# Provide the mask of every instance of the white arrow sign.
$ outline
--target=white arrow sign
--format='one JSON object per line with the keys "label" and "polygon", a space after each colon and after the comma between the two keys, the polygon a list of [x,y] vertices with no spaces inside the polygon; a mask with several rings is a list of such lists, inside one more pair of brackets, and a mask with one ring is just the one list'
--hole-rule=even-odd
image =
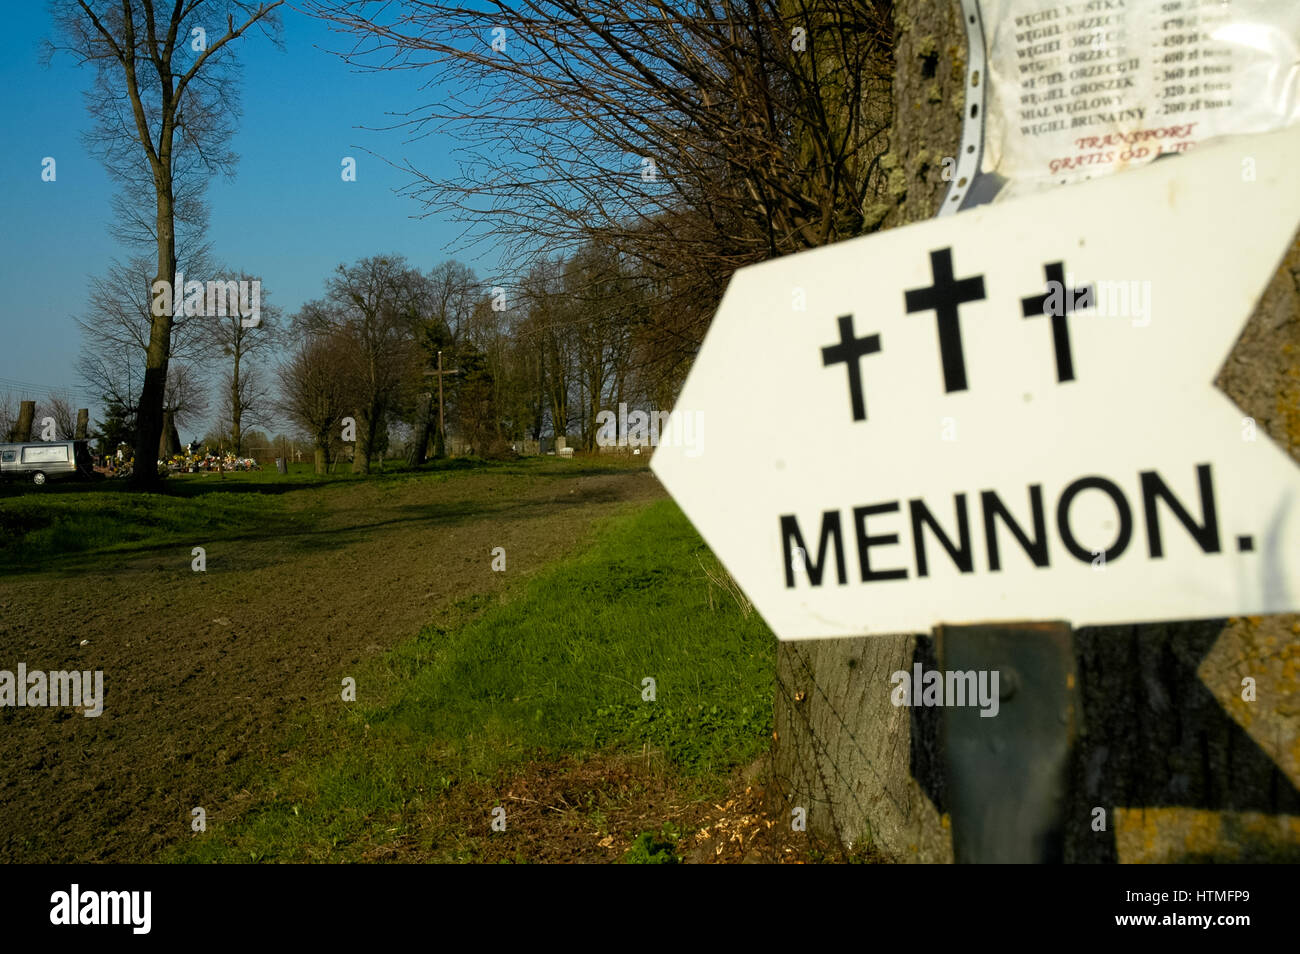
{"label": "white arrow sign", "polygon": [[694,447],[660,446],[652,468],[777,634],[787,639],[924,631],[937,624],[1064,619],[1078,626],[1291,611],[1300,608],[1300,469],[1212,383],[1300,221],[1300,128],[1201,149],[1122,175],[798,254],[742,270],[733,277],[674,410],[708,422],[708,441]]}

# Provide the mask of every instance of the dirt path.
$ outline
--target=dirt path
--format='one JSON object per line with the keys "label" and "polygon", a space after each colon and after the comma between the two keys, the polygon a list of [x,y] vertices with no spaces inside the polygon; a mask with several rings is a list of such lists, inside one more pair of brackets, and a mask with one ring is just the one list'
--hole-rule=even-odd
{"label": "dirt path", "polygon": [[[190,546],[86,559],[51,570],[0,578],[0,668],[104,670],[104,714],[92,719],[66,709],[0,708],[0,859],[7,861],[141,861],[190,831],[191,809],[202,805],[213,819],[234,795],[238,778],[293,754],[278,750],[287,726],[314,707],[339,706],[341,679],[358,660],[396,646],[459,597],[497,591],[511,578],[557,559],[582,545],[593,520],[663,495],[661,485],[646,471],[587,476],[518,475],[498,472],[433,479],[331,485],[284,495],[301,531],[207,543],[207,572],[192,572]],[[506,549],[507,573],[491,571],[491,549]]]}

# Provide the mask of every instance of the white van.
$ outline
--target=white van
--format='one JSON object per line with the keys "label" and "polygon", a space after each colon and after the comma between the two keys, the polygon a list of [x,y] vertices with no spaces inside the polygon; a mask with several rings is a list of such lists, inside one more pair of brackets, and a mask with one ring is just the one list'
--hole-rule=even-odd
{"label": "white van", "polygon": [[93,472],[93,464],[86,440],[0,444],[0,478],[10,479],[15,478],[28,480],[41,487],[50,479],[78,476],[90,476]]}

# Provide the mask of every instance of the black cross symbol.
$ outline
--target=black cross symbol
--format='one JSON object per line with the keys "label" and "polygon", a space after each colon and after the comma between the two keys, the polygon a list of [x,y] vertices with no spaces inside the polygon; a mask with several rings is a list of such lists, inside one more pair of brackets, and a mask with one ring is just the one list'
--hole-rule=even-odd
{"label": "black cross symbol", "polygon": [[930,252],[934,284],[926,288],[907,290],[905,294],[906,312],[912,313],[932,310],[936,312],[941,358],[946,392],[965,390],[967,385],[958,313],[959,306],[964,303],[985,299],[983,276],[974,276],[954,281],[951,248]]}
{"label": "black cross symbol", "polygon": [[[1023,315],[1027,318],[1050,314],[1058,378],[1058,382],[1075,380],[1067,320],[1068,315],[1080,309],[1091,307],[1094,292],[1093,285],[1071,290],[1066,287],[1063,261],[1044,265],[1044,270],[1049,290],[1043,295],[1022,298]],[[1049,311],[1049,301],[1054,295],[1063,301],[1059,309],[1054,308]]]}
{"label": "black cross symbol", "polygon": [[836,363],[846,363],[848,367],[850,395],[854,421],[866,420],[866,412],[859,359],[863,356],[881,351],[880,337],[877,333],[856,339],[853,327],[853,318],[851,314],[838,317],[840,344],[822,347],[823,365],[827,367]]}

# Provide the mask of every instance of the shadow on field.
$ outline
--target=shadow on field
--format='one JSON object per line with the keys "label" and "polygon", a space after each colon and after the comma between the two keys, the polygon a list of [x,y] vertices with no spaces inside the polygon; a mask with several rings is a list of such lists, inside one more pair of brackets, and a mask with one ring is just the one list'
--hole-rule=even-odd
{"label": "shadow on field", "polygon": [[[366,475],[283,475],[261,472],[178,477],[166,480],[162,494],[140,494],[119,480],[49,485],[0,509],[0,529],[10,540],[0,547],[0,566],[9,574],[48,572],[67,578],[100,561],[110,551],[124,573],[156,572],[179,562],[188,565],[191,546],[203,546],[212,570],[263,569],[292,558],[335,551],[392,531],[442,531],[487,518],[537,520],[583,506],[613,504],[623,499],[617,478],[647,468],[535,459],[527,461],[490,462],[460,459]],[[465,497],[460,481],[448,482],[443,475],[548,481],[552,488],[503,493],[503,485]],[[330,494],[307,507],[257,507],[255,500],[275,500],[292,491],[322,491]],[[25,537],[52,529],[63,541],[43,550],[28,548]],[[80,507],[78,493],[93,491]],[[407,490],[424,499],[411,503]],[[430,492],[444,499],[427,499]]]}
{"label": "shadow on field", "polygon": [[[383,469],[374,469],[368,474],[341,472],[319,475],[309,472],[280,475],[275,470],[174,475],[163,480],[161,496],[191,498],[214,494],[243,494],[276,495],[294,491],[339,484],[348,485],[360,483],[383,484],[425,476],[487,474],[574,479],[596,476],[608,476],[648,469],[648,460],[614,465],[599,457],[567,459],[534,457],[503,461],[489,461],[478,458],[459,458],[428,462],[414,469],[403,463],[390,463]],[[72,496],[92,492],[129,496],[151,496],[133,488],[125,478],[100,478],[90,480],[56,480],[39,487],[25,481],[0,481],[0,499],[27,497]]]}
{"label": "shadow on field", "polygon": [[[498,500],[490,502],[480,500],[443,503],[399,505],[393,508],[399,515],[336,527],[289,529],[270,534],[264,531],[222,537],[223,542],[238,543],[264,540],[270,535],[277,536],[284,549],[293,554],[346,548],[355,542],[371,540],[379,535],[398,530],[417,530],[426,526],[431,532],[472,525],[486,517],[530,521],[547,519],[566,509],[617,503],[624,498],[616,488],[600,487],[578,493],[561,494],[550,500]],[[250,570],[279,560],[269,553],[265,559],[249,558],[241,560],[241,566]]]}

